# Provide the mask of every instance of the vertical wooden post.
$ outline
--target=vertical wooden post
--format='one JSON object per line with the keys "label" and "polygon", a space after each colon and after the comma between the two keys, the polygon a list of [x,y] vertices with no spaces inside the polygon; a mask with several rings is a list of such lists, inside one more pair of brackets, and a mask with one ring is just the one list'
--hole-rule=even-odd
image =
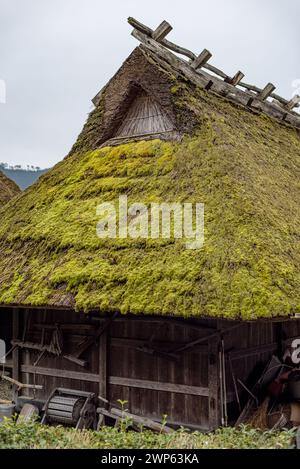
{"label": "vertical wooden post", "polygon": [[219,370],[218,351],[219,345],[218,341],[214,341],[209,343],[208,352],[208,379],[209,395],[208,399],[209,421],[209,430],[212,431],[220,426],[220,393]]}
{"label": "vertical wooden post", "polygon": [[[29,328],[29,326],[30,310],[26,309],[23,316],[22,341],[26,341],[27,336],[27,332]],[[22,360],[25,365],[30,365],[30,352],[28,349],[24,349],[22,353]],[[29,373],[25,373],[21,375],[23,379],[21,381],[25,383],[26,384],[30,384],[30,375]],[[25,396],[30,396],[30,390],[25,388],[23,392],[24,397]]]}
{"label": "vertical wooden post", "polygon": [[99,349],[99,394],[102,398],[107,399],[109,398],[108,387],[109,385],[108,381],[109,377],[108,369],[109,347],[109,328],[103,332],[100,338]]}
{"label": "vertical wooden post", "polygon": [[[13,364],[12,372],[12,376],[14,380],[20,381],[20,357],[19,348],[17,347],[13,350],[12,357],[12,366]],[[20,320],[20,314],[19,309],[15,308],[14,307],[13,312],[12,338],[15,340],[19,338]],[[18,391],[16,387],[14,385],[13,392],[13,398],[15,402],[18,395]]]}
{"label": "vertical wooden post", "polygon": [[280,359],[282,359],[284,353],[283,346],[283,326],[281,322],[279,323],[274,323],[274,333],[277,344],[277,354]]}

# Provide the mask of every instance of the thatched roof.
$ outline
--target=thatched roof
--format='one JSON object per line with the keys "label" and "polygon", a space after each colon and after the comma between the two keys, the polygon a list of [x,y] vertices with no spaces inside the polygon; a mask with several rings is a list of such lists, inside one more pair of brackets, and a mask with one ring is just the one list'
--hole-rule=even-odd
{"label": "thatched roof", "polygon": [[16,183],[7,177],[0,171],[0,208],[5,205],[8,201],[20,192],[20,190]]}
{"label": "thatched roof", "polygon": [[[220,317],[249,320],[262,318],[289,317],[300,311],[300,216],[300,142],[299,131],[262,114],[254,112],[202,89],[170,65],[144,49],[137,48],[98,97],[97,106],[90,116],[70,155],[45,175],[4,211],[0,212],[0,303],[10,305],[63,306],[83,310],[118,311],[122,313]],[[201,202],[205,204],[205,244],[201,250],[187,250],[184,240],[100,239],[96,236],[96,206],[102,202],[117,201],[120,194],[127,194],[129,202]],[[142,89],[157,102],[174,127],[174,134],[157,139],[143,140],[121,144],[114,140],[120,124],[125,118],[137,88]]]}

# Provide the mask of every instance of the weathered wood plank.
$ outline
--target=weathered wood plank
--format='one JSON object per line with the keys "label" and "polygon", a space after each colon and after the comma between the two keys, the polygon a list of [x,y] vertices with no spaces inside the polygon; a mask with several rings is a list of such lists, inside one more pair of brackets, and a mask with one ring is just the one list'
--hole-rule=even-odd
{"label": "weathered wood plank", "polygon": [[[110,342],[113,347],[118,347],[135,348],[142,347],[148,342],[144,339],[136,339],[125,337],[113,337]],[[178,341],[171,342],[153,341],[152,345],[154,349],[158,349],[163,352],[169,350],[173,347],[179,347],[187,345],[185,342],[176,342]],[[203,352],[207,351],[207,344],[203,344],[195,347],[197,351],[203,351]],[[195,348],[191,351],[187,350],[187,353],[194,353]]]}
{"label": "weathered wood plank", "polygon": [[286,108],[289,110],[291,110],[295,107],[300,103],[300,97],[299,95],[295,95],[286,105]]}
{"label": "weathered wood plank", "polygon": [[232,77],[227,77],[224,81],[234,86],[237,86],[245,76],[241,71],[239,71],[231,78]]}
{"label": "weathered wood plank", "polygon": [[31,365],[22,365],[20,370],[24,373],[28,373],[45,376],[59,378],[77,380],[90,382],[99,383],[99,374],[86,373],[82,372],[78,372],[60,369],[50,368],[39,367],[35,367]]}
{"label": "weathered wood plank", "polygon": [[108,357],[109,351],[108,342],[109,338],[107,329],[102,335],[100,339],[99,348],[99,394],[102,398],[107,399],[109,398],[108,389]]}
{"label": "weathered wood plank", "polygon": [[133,17],[129,17],[127,20],[128,22],[131,26],[144,34],[145,34],[148,36],[152,36],[153,30],[140,22],[134,18]]}
{"label": "weathered wood plank", "polygon": [[241,327],[241,323],[239,323],[234,325],[223,330],[218,330],[212,334],[211,334],[207,336],[196,339],[185,345],[178,348],[173,349],[172,352],[176,353],[185,351],[195,346],[196,345],[202,344],[204,342],[208,342],[212,340],[210,339],[216,338],[220,336],[228,333],[240,327]]}
{"label": "weathered wood plank", "polygon": [[[151,381],[117,377],[110,376],[108,380],[110,384],[115,385],[125,386],[142,389],[147,389],[159,391],[179,393],[180,394],[186,394],[198,396],[208,396],[209,394],[208,388],[169,383],[163,383]],[[23,365],[21,368],[22,372],[46,376],[91,382],[99,383],[99,375],[97,374],[86,373],[57,369],[38,367]]]}
{"label": "weathered wood plank", "polygon": [[209,427],[211,431],[212,431],[219,427],[220,423],[220,418],[219,397],[220,393],[219,378],[218,348],[219,346],[218,341],[213,341],[209,343],[208,366],[208,378],[209,400]]}
{"label": "weathered wood plank", "polygon": [[272,83],[268,83],[265,87],[259,94],[257,97],[257,99],[264,101],[269,97],[270,97],[272,93],[273,93],[276,88]]}
{"label": "weathered wood plank", "polygon": [[251,357],[256,355],[275,352],[277,347],[277,343],[275,341],[274,343],[262,345],[260,346],[250,347],[243,349],[233,351],[228,354],[230,356],[231,360],[239,360],[243,358]]}
{"label": "weathered wood plank", "polygon": [[104,324],[99,327],[95,332],[94,336],[87,338],[77,350],[72,353],[72,355],[76,358],[80,358],[80,356],[100,338],[106,331],[118,314],[119,313],[115,313],[115,314],[107,319]]}
{"label": "weathered wood plank", "polygon": [[185,394],[199,396],[208,396],[209,392],[208,388],[178,384],[171,383],[167,383],[136,379],[116,377],[110,377],[109,380],[110,384],[115,385],[127,386],[135,388],[155,390],[156,391],[172,392],[181,394]]}
{"label": "weathered wood plank", "polygon": [[65,324],[57,322],[56,324],[43,324],[37,323],[32,326],[34,329],[41,330],[43,329],[48,330],[55,330],[57,324],[61,330],[73,334],[80,336],[85,335],[83,336],[90,335],[94,335],[95,331],[95,325],[91,324],[73,323],[75,324],[69,323],[71,324]]}
{"label": "weathered wood plank", "polygon": [[191,64],[191,67],[196,70],[200,68],[209,61],[212,56],[211,52],[206,49],[205,48]]}
{"label": "weathered wood plank", "polygon": [[138,416],[134,414],[128,413],[116,408],[112,408],[111,411],[112,415],[122,419],[127,419],[131,421],[136,425],[138,425],[144,427],[149,428],[154,431],[161,433],[170,433],[174,431],[174,430],[166,426],[156,422],[150,419]]}
{"label": "weathered wood plank", "polygon": [[22,388],[33,389],[43,389],[43,386],[30,384],[26,384],[19,381],[3,374],[0,374],[0,378],[9,382],[15,386],[16,386],[17,390],[24,389]]}
{"label": "weathered wood plank", "polygon": [[167,21],[163,21],[152,34],[152,38],[157,41],[160,42],[171,32],[173,28],[172,27]]}
{"label": "weathered wood plank", "polygon": [[[196,55],[192,52],[185,48],[179,46],[165,39],[161,41],[162,46],[163,45],[174,52],[178,53],[187,57],[192,60],[196,59]],[[134,18],[130,17],[129,19],[128,17],[128,23],[135,28],[136,31],[141,33],[151,38],[153,31],[151,28],[149,28],[136,20]]]}
{"label": "weathered wood plank", "polygon": [[[13,348],[12,357],[12,377],[16,382],[20,381],[20,352],[18,347]],[[19,309],[15,308],[13,310],[13,315],[12,336],[13,340],[17,340],[19,338],[20,322],[20,313]],[[14,385],[13,392],[14,400],[16,400],[18,392],[18,388]]]}

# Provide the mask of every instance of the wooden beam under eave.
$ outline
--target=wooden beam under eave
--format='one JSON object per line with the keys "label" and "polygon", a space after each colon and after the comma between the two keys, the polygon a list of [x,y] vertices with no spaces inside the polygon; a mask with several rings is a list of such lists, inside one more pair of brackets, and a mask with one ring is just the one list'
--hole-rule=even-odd
{"label": "wooden beam under eave", "polygon": [[173,28],[172,27],[167,21],[163,21],[152,34],[152,38],[158,42],[160,42],[171,32]]}

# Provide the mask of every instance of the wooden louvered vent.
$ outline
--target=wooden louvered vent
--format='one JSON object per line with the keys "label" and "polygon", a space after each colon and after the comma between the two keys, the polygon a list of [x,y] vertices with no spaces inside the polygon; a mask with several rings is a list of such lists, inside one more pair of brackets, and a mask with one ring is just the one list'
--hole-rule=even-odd
{"label": "wooden louvered vent", "polygon": [[134,138],[154,135],[158,135],[174,131],[174,127],[169,117],[164,113],[159,105],[149,96],[144,92],[141,91],[136,97],[132,103],[122,123],[115,134],[114,139],[120,139]]}

